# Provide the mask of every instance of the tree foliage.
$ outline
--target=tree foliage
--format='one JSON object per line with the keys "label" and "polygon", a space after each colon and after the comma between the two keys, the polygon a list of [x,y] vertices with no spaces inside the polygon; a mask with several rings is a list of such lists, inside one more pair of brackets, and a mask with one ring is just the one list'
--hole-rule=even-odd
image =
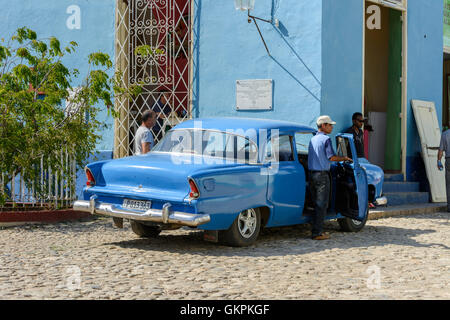
{"label": "tree foliage", "polygon": [[[58,39],[52,38],[39,40],[35,32],[27,28],[21,28],[6,42],[3,38],[0,43],[0,171],[3,175],[4,186],[0,186],[0,191],[5,190],[8,181],[20,172],[28,188],[33,187],[38,195],[43,195],[47,190],[37,181],[41,175],[41,164],[53,172],[62,171],[68,186],[73,186],[72,176],[73,170],[62,163],[61,158],[62,151],[67,150],[74,157],[78,168],[83,167],[88,155],[93,152],[100,137],[99,133],[107,125],[97,118],[101,108],[108,107],[108,115],[117,116],[113,104],[114,99],[124,96],[130,96],[140,94],[139,85],[128,88],[121,87],[120,71],[109,77],[114,65],[107,54],[100,52],[90,54],[86,60],[78,59],[89,65],[87,74],[81,79],[78,69],[70,69],[62,63],[65,56],[76,54],[77,42],[71,42],[64,48]],[[7,193],[0,192],[0,205],[7,200]],[[72,90],[73,83],[81,83],[76,89]],[[67,98],[70,103],[66,104]]]}

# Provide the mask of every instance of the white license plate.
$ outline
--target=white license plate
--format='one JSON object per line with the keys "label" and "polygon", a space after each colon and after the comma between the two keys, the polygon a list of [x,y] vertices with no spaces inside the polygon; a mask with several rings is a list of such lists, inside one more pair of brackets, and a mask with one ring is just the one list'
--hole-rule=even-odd
{"label": "white license plate", "polygon": [[151,209],[151,201],[147,201],[135,200],[125,199],[122,206],[123,208],[128,209],[144,211]]}

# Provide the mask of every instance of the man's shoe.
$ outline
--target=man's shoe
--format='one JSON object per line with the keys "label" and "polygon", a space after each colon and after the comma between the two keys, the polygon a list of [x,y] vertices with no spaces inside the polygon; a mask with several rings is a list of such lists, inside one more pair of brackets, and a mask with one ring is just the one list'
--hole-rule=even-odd
{"label": "man's shoe", "polygon": [[326,234],[322,234],[317,236],[312,237],[312,240],[325,240],[330,239],[330,236]]}

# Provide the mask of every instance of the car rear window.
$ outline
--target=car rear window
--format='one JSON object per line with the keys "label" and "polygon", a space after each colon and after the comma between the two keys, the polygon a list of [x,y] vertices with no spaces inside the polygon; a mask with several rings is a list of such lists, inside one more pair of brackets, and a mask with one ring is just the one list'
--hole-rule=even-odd
{"label": "car rear window", "polygon": [[186,129],[181,129],[168,132],[160,142],[153,148],[153,152],[182,153],[224,158],[230,160],[243,161],[253,163],[257,162],[258,156],[258,151],[257,146],[253,141],[246,137],[235,134],[210,130]]}

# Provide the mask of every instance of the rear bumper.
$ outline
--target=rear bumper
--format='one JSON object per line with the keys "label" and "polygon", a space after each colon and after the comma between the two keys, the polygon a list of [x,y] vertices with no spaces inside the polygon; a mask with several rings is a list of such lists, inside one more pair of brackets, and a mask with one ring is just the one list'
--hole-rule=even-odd
{"label": "rear bumper", "polygon": [[116,218],[120,218],[141,221],[146,221],[167,224],[175,224],[193,227],[199,226],[207,223],[211,220],[209,214],[195,214],[173,211],[170,202],[164,205],[162,210],[154,209],[147,210],[146,212],[123,210],[112,204],[98,202],[96,196],[92,196],[89,201],[82,201],[82,200],[74,202],[73,207],[74,210],[88,212],[94,215],[102,215]]}

